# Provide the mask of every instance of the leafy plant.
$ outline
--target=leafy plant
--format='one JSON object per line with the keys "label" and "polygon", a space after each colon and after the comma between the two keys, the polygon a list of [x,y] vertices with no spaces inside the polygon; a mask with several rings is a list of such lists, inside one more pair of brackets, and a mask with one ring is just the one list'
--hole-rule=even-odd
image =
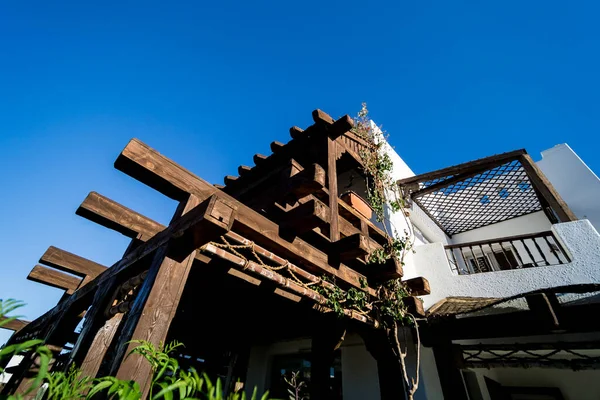
{"label": "leafy plant", "polygon": [[310,398],[304,393],[307,386],[305,381],[299,379],[299,375],[300,371],[292,371],[290,378],[284,377],[285,382],[291,387],[288,388],[289,400],[307,400]]}
{"label": "leafy plant", "polygon": [[[48,347],[42,345],[43,341],[34,339],[20,343],[4,346],[0,351],[0,361],[9,359],[16,355],[22,355],[34,357],[38,365],[38,370],[29,387],[24,394],[5,396],[0,396],[0,399],[15,400],[20,400],[26,395],[37,389],[46,377],[49,369],[49,364],[52,358],[52,354]],[[19,318],[19,316],[9,316],[10,313],[24,306],[23,302],[13,299],[8,299],[4,300],[0,299],[0,328]],[[0,367],[0,374],[4,374],[4,369]]]}
{"label": "leafy plant", "polygon": [[[80,370],[72,365],[67,372],[57,371],[48,373],[52,352],[38,340],[30,340],[25,342],[6,346],[0,350],[0,361],[18,354],[33,352],[38,360],[39,368],[27,392],[19,395],[0,396],[0,400],[21,400],[24,396],[38,389],[36,400],[64,400],[91,399],[98,394],[102,393],[105,399],[138,400],[142,398],[142,393],[138,382],[121,380],[111,376],[94,379],[83,376]],[[146,341],[133,341],[138,344],[130,353],[142,356],[152,367],[153,378],[149,398],[153,400],[160,399],[170,400],[174,399],[187,400],[248,400],[245,392],[235,392],[225,396],[220,379],[213,383],[205,373],[200,377],[195,370],[185,371],[180,368],[177,360],[168,355],[184,345],[178,342],[173,342],[167,345],[157,347]],[[0,301],[0,328],[19,317],[7,317],[11,312],[23,306],[22,302],[10,299]],[[259,400],[256,387],[249,400]],[[259,399],[268,400],[268,391]],[[0,374],[5,371],[0,367]]]}

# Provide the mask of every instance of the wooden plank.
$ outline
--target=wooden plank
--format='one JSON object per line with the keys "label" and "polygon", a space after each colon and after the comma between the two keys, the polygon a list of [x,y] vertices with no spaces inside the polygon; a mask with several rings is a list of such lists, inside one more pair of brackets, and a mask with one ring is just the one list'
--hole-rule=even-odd
{"label": "wooden plank", "polygon": [[458,174],[463,173],[468,170],[477,168],[491,163],[508,161],[513,160],[526,153],[524,149],[508,152],[464,163],[434,171],[399,180],[396,182],[400,185],[407,185],[413,183],[424,182],[439,178],[452,176]]}
{"label": "wooden plank", "polygon": [[338,189],[337,174],[336,161],[337,149],[335,140],[328,137],[327,140],[327,163],[328,161],[327,170],[329,197],[330,225],[329,237],[332,242],[337,242],[340,238],[339,218],[338,205]]}
{"label": "wooden plank", "polygon": [[271,151],[274,153],[282,149],[282,148],[286,145],[282,143],[277,141],[273,141],[270,145]]}
{"label": "wooden plank", "polygon": [[227,185],[228,185],[234,182],[239,178],[237,177],[228,175],[224,177],[224,184]]}
{"label": "wooden plank", "polygon": [[425,317],[425,311],[423,305],[423,301],[417,297],[411,296],[403,298],[404,305],[406,306],[409,313],[418,318],[421,317]]}
{"label": "wooden plank", "polygon": [[236,277],[241,279],[256,286],[258,286],[262,283],[261,280],[255,278],[239,270],[234,268],[230,268],[227,272],[229,274]]}
{"label": "wooden plank", "polygon": [[[165,342],[169,328],[174,317],[194,259],[195,251],[179,262],[166,256],[167,250],[166,246],[156,253],[148,274],[134,302],[132,309],[128,315],[120,335],[117,350],[121,355],[115,358],[115,361],[120,363],[124,355],[129,353],[137,344],[128,342],[132,340],[146,340],[157,346]],[[134,380],[139,383],[144,397],[149,393],[152,375],[151,365],[142,357],[138,355],[130,355],[119,366],[115,377],[126,380]],[[183,216],[191,211],[200,204],[200,200],[194,196],[191,196],[182,212]],[[207,242],[212,237],[216,239],[222,232],[214,230],[202,232],[203,241]],[[225,225],[230,225],[232,221],[223,216],[222,221]]]}
{"label": "wooden plank", "polygon": [[323,111],[319,109],[315,109],[312,113],[313,120],[317,123],[322,123],[330,125],[334,122],[334,119],[329,115]]}
{"label": "wooden plank", "polygon": [[242,176],[248,173],[252,170],[252,167],[242,165],[238,167],[238,173],[241,177]]}
{"label": "wooden plank", "polygon": [[[211,197],[189,212],[182,217],[172,222],[170,227],[157,234],[141,245],[137,247],[123,258],[87,285],[76,291],[72,296],[60,303],[41,317],[35,320],[24,329],[26,333],[15,338],[16,342],[29,338],[48,324],[49,321],[53,321],[64,312],[72,310],[79,312],[79,307],[85,308],[92,302],[94,291],[100,286],[116,276],[121,276],[141,260],[155,252],[169,242],[172,237],[184,239],[188,236],[195,238],[189,243],[193,246],[195,241],[202,241],[203,233],[211,231],[217,228],[224,232],[228,231],[231,227],[212,215],[214,208],[208,207],[210,203],[222,199],[215,197]],[[190,248],[190,254],[194,248]]]}
{"label": "wooden plank", "polygon": [[416,296],[429,295],[431,292],[429,281],[423,277],[417,277],[405,280],[404,279],[403,283],[409,291],[410,295]]}
{"label": "wooden plank", "polygon": [[81,374],[84,376],[95,378],[100,368],[102,362],[111,344],[123,318],[124,314],[120,313],[105,321],[104,325],[98,330],[90,346],[85,358],[81,364]]}
{"label": "wooden plank", "polygon": [[465,172],[459,173],[442,181],[411,193],[411,197],[414,199],[421,197],[427,194],[435,192],[439,190],[474,177],[485,172],[510,162],[514,160],[502,158],[477,166],[466,169]]}
{"label": "wooden plank", "polygon": [[138,233],[151,232],[156,233],[164,229],[164,226],[153,221],[136,212],[117,203],[95,192],[90,192],[86,198],[76,211],[76,214],[122,234],[134,240]]}
{"label": "wooden plank", "polygon": [[[219,192],[219,197],[233,206],[236,210],[236,220],[233,228],[246,237],[279,253],[284,257],[300,261],[317,272],[322,273],[328,273],[338,278],[338,282],[345,282],[360,289],[360,279],[365,277],[344,265],[337,269],[330,266],[326,254],[316,249],[296,236],[291,243],[277,234],[279,229],[278,225],[222,192]],[[115,167],[168,196],[178,198],[183,193],[192,193],[200,199],[205,198],[217,192],[216,188],[169,160],[138,140],[134,138],[123,151],[115,163]]]}
{"label": "wooden plank", "polygon": [[98,276],[107,269],[107,267],[84,258],[52,246],[51,245],[38,262],[57,269],[66,272],[83,277],[87,276],[94,277]]}
{"label": "wooden plank", "polygon": [[36,282],[67,291],[68,294],[72,294],[78,288],[82,281],[82,278],[76,277],[59,271],[54,269],[38,265],[36,265],[31,271],[26,279]]}
{"label": "wooden plank", "polygon": [[294,302],[300,302],[302,298],[299,296],[289,292],[280,288],[275,288],[274,293],[278,295]]}
{"label": "wooden plank", "polygon": [[312,114],[313,119],[317,125],[321,125],[326,127],[327,129],[328,136],[334,140],[343,134],[349,131],[354,127],[354,123],[352,119],[347,115],[335,120],[330,116],[326,113],[319,109],[315,109]]}
{"label": "wooden plank", "polygon": [[[10,330],[17,332],[19,331],[30,323],[30,321],[22,320],[19,319],[15,319],[5,323],[0,328]],[[10,319],[9,317],[0,316],[0,322],[2,322],[6,321]]]}
{"label": "wooden plank", "polygon": [[256,154],[253,156],[253,160],[255,164],[255,165],[259,166],[263,164],[268,157],[264,155],[260,154]]}
{"label": "wooden plank", "polygon": [[332,253],[338,255],[341,261],[354,260],[352,259],[363,257],[370,253],[368,237],[360,233],[356,233],[341,239],[336,242],[332,243]]}
{"label": "wooden plank", "polygon": [[311,346],[311,371],[310,394],[310,398],[317,400],[328,400],[336,396],[331,391],[331,369],[333,365],[336,350],[340,347],[345,337],[347,327],[346,322],[330,315],[329,318],[323,318],[322,321],[316,324],[312,335]]}
{"label": "wooden plank", "polygon": [[543,197],[556,214],[561,222],[575,221],[578,219],[550,182],[528,154],[523,154],[519,159],[529,178],[533,186]]}
{"label": "wooden plank", "polygon": [[280,221],[280,228],[287,234],[291,233],[295,235],[299,235],[312,230],[316,227],[321,227],[327,225],[329,219],[328,210],[320,201],[314,199],[306,203],[300,205],[286,212]]}
{"label": "wooden plank", "polygon": [[304,130],[303,129],[296,126],[292,126],[289,131],[290,135],[293,139],[295,139],[299,137],[303,134]]}

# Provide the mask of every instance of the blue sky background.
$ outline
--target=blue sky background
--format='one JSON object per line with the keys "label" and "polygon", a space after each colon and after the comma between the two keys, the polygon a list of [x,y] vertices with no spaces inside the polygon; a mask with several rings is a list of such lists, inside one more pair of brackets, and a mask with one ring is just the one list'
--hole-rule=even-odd
{"label": "blue sky background", "polygon": [[[271,140],[287,141],[290,125],[309,126],[312,110],[319,107],[333,116],[355,115],[363,101],[367,101],[373,118],[387,130],[397,151],[417,173],[523,147],[537,160],[540,151],[566,141],[594,170],[599,171],[600,85],[600,6],[599,2],[519,1],[493,2],[455,1],[324,2],[320,1],[186,2],[56,2],[7,1],[0,4],[0,222],[0,298],[19,298],[29,303],[22,313],[33,319],[56,304],[61,292],[24,279],[50,244],[109,266],[118,259],[129,241],[73,214],[89,191],[95,190],[161,222],[168,222],[176,204],[112,168],[113,162],[128,140],[135,136],[209,181],[221,184],[223,175],[235,174],[238,164],[252,165],[253,153],[268,154]],[[0,331],[0,344],[9,335]]]}

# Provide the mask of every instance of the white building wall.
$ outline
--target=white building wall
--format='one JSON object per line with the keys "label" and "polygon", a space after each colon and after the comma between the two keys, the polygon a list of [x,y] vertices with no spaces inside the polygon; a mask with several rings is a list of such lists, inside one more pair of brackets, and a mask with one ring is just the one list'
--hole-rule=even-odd
{"label": "white building wall", "polygon": [[574,151],[566,144],[561,144],[542,152],[542,159],[536,163],[558,192],[578,218],[587,219],[595,226],[597,230],[600,230],[600,207],[597,202],[600,197],[600,180],[596,175]]}
{"label": "white building wall", "polygon": [[[418,267],[418,274],[428,279],[431,287],[431,294],[423,297],[425,310],[438,301],[449,296],[490,297],[502,298],[539,289],[565,285],[600,282],[600,236],[588,220],[577,221],[553,225],[551,229],[571,258],[572,262],[562,265],[529,268],[467,275],[457,275],[451,270],[442,243],[435,243],[415,247],[414,262]],[[414,276],[405,276],[409,278]]]}
{"label": "white building wall", "polygon": [[453,244],[466,243],[476,241],[500,238],[519,235],[549,231],[552,225],[542,210],[541,211],[526,215],[490,225],[453,235],[450,241]]}
{"label": "white building wall", "polygon": [[493,368],[491,369],[469,369],[477,374],[483,400],[491,400],[491,399],[486,387],[484,377],[486,376],[500,383],[504,386],[548,387],[556,387],[560,389],[565,399],[566,400],[598,400],[600,395],[600,371],[596,370],[589,370],[575,371],[564,369],[540,368]]}

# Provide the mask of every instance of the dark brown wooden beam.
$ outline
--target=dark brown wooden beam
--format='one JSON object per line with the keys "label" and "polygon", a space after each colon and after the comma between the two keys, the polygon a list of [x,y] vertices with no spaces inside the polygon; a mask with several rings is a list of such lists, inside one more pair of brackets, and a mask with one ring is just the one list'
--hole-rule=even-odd
{"label": "dark brown wooden beam", "polygon": [[370,253],[370,247],[368,237],[360,233],[356,233],[345,237],[332,244],[332,253],[338,256],[341,261],[349,261],[358,258],[362,258]]}
{"label": "dark brown wooden beam", "polygon": [[529,178],[535,190],[541,195],[556,214],[561,222],[576,221],[578,219],[550,182],[528,154],[523,154],[519,159]]}
{"label": "dark brown wooden beam", "polygon": [[91,192],[77,209],[76,214],[122,234],[130,238],[135,239],[139,233],[153,232],[153,234],[164,229],[165,227],[122,205],[95,192]]}
{"label": "dark brown wooden beam", "polygon": [[89,276],[89,277],[93,278],[105,271],[107,267],[87,259],[52,246],[51,245],[40,259],[39,262],[45,265],[70,273],[83,277]]}
{"label": "dark brown wooden beam", "polygon": [[[127,356],[121,364],[121,359],[139,344],[130,342],[130,340],[146,340],[157,346],[166,341],[168,331],[174,317],[194,259],[195,251],[188,253],[188,256],[178,262],[167,256],[167,245],[156,253],[148,274],[138,294],[132,310],[128,313],[122,330],[119,336],[119,344],[116,349],[120,354],[115,360],[115,365],[119,362],[116,378],[127,380],[133,380],[139,383],[144,397],[149,393],[152,377],[152,367],[142,356],[138,355]],[[217,239],[224,231],[217,226],[197,232],[203,238],[194,238],[205,243],[213,239]],[[181,211],[182,215],[190,213],[200,204],[200,200],[192,195]],[[227,215],[223,214],[218,218],[224,226],[230,227],[233,222],[232,214]]]}
{"label": "dark brown wooden beam", "polygon": [[267,158],[267,156],[260,154],[256,154],[253,156],[253,160],[255,164],[255,165],[259,166],[263,164]]}
{"label": "dark brown wooden beam", "polygon": [[237,177],[228,175],[224,177],[224,181],[225,185],[228,185],[234,182],[239,178]]}
{"label": "dark brown wooden beam", "polygon": [[274,153],[282,149],[285,145],[286,144],[277,141],[273,141],[270,145],[271,151]]}
{"label": "dark brown wooden beam", "polygon": [[304,130],[303,129],[296,126],[292,126],[289,131],[292,138],[295,139],[299,137],[303,134]]}
{"label": "dark brown wooden beam", "polygon": [[238,167],[238,173],[241,177],[242,176],[248,173],[252,170],[252,167],[242,165]]}
{"label": "dark brown wooden beam", "polygon": [[410,294],[414,296],[418,296],[429,295],[431,292],[429,281],[423,277],[417,277],[409,279],[402,281],[408,290]]}
{"label": "dark brown wooden beam", "polygon": [[423,305],[423,301],[417,297],[411,296],[403,298],[404,305],[407,307],[407,311],[415,317],[418,318],[425,317],[426,314]]}
{"label": "dark brown wooden beam", "polygon": [[67,291],[67,294],[72,294],[80,285],[82,281],[82,278],[73,276],[54,269],[38,265],[36,265],[31,271],[26,279],[39,283]]}
{"label": "dark brown wooden beam", "polygon": [[[0,323],[4,323],[0,326],[0,328],[10,330],[17,332],[19,331],[30,323],[30,321],[23,320],[17,319],[10,320],[10,318],[8,317],[1,316],[0,319]],[[7,321],[9,322],[4,322]]]}
{"label": "dark brown wooden beam", "polygon": [[345,337],[346,331],[346,321],[338,318],[332,315],[328,315],[329,318],[323,318],[321,322],[315,325],[311,343],[311,373],[310,398],[317,400],[328,400],[335,396],[330,389],[331,372],[336,351],[341,345]]}
{"label": "dark brown wooden beam", "polygon": [[312,230],[317,227],[322,227],[328,224],[329,217],[327,208],[319,201],[314,199],[306,203],[302,204],[286,212],[280,221],[280,225],[286,234],[290,234],[299,235]]}
{"label": "dark brown wooden beam", "polygon": [[[188,213],[172,222],[170,227],[160,232],[144,243],[135,248],[123,258],[92,281],[80,289],[39,318],[34,321],[25,328],[26,336],[19,336],[14,340],[19,341],[25,339],[27,335],[43,330],[47,327],[49,321],[54,321],[66,312],[74,312],[78,313],[85,309],[92,302],[94,293],[98,287],[115,277],[122,276],[142,260],[154,253],[160,248],[170,242],[172,238],[178,238],[180,244],[187,242],[191,246],[197,246],[188,249],[188,254],[200,246],[199,242],[203,240],[203,232],[213,232],[216,226],[223,232],[228,231],[230,227],[220,220],[220,213],[214,203],[222,200],[216,197],[210,197]],[[181,256],[183,249],[179,248],[176,254]],[[211,214],[216,211],[216,215]],[[212,202],[213,206],[209,207]]]}
{"label": "dark brown wooden beam", "polygon": [[526,153],[524,149],[513,151],[464,163],[453,166],[403,179],[397,181],[398,184],[405,185],[413,183],[424,182],[443,177],[449,177],[454,175],[463,173],[471,169],[475,169],[496,162],[503,162],[513,160]]}
{"label": "dark brown wooden beam", "polygon": [[335,140],[329,137],[327,139],[327,175],[328,179],[329,201],[330,216],[329,217],[330,224],[329,237],[332,243],[340,240],[339,216],[338,207],[338,188],[336,163],[337,153],[337,148]]}
{"label": "dark brown wooden beam", "polygon": [[327,129],[328,136],[335,140],[336,138],[349,131],[354,127],[354,123],[352,119],[347,115],[335,120],[330,116],[326,113],[318,109],[313,111],[312,115],[314,120],[317,125],[321,125],[326,127]]}
{"label": "dark brown wooden beam", "polygon": [[339,282],[345,282],[360,289],[360,279],[365,277],[342,264],[339,269],[334,268],[329,265],[327,255],[311,246],[301,239],[297,237],[291,242],[278,235],[279,229],[277,224],[237,201],[163,156],[138,140],[134,138],[123,151],[115,163],[115,167],[165,194],[177,198],[183,193],[191,192],[201,199],[218,192],[221,199],[236,207],[236,215],[233,229],[248,238],[278,253],[282,256],[305,265],[318,273],[328,273],[337,277]]}

